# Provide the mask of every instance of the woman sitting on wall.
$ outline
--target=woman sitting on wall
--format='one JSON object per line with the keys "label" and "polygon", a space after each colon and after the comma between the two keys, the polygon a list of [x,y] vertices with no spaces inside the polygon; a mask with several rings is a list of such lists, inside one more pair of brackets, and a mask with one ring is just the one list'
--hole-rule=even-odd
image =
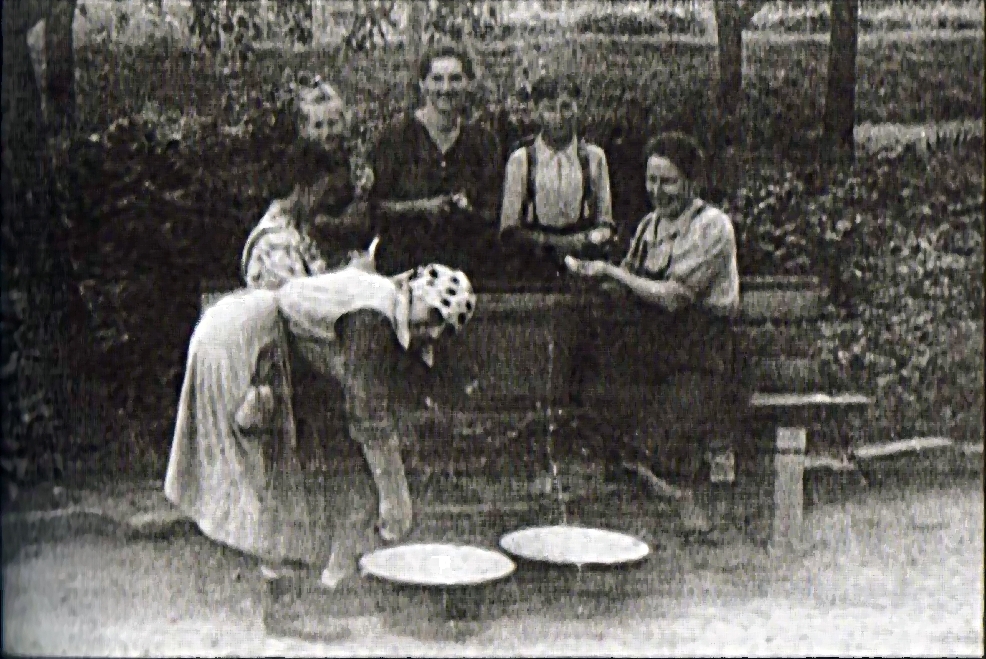
{"label": "woman sitting on wall", "polygon": [[283,158],[285,170],[281,175],[280,193],[246,241],[241,260],[242,275],[248,286],[255,288],[277,288],[293,277],[320,274],[335,266],[343,265],[349,256],[344,247],[355,236],[363,246],[370,224],[364,197],[372,182],[372,172],[367,167],[351,175],[350,152],[343,139],[349,128],[349,115],[339,93],[318,78],[310,79],[302,73],[293,88],[296,117],[296,139]]}
{"label": "woman sitting on wall", "polygon": [[[663,133],[646,144],[646,188],[654,210],[639,223],[627,255],[620,264],[566,258],[568,268],[578,275],[600,279],[612,294],[595,317],[596,327],[589,350],[598,355],[601,343],[607,344],[606,357],[620,361],[613,369],[627,386],[610,390],[632,390],[633,383],[643,384],[628,405],[610,407],[626,418],[612,419],[618,426],[622,424],[630,453],[663,474],[683,481],[682,520],[687,531],[709,531],[708,513],[694,501],[706,453],[728,448],[734,429],[732,421],[737,403],[730,318],[738,312],[740,296],[734,228],[728,216],[699,197],[704,174],[702,152],[694,140],[680,133]],[[640,322],[622,326],[606,323],[614,316],[613,303],[640,315]]]}
{"label": "woman sitting on wall", "polygon": [[496,258],[491,258],[497,243],[495,227],[501,182],[500,152],[493,134],[478,124],[465,121],[468,93],[476,78],[473,60],[464,49],[453,44],[432,49],[422,58],[417,75],[424,105],[397,120],[383,131],[378,141],[372,164],[376,179],[370,194],[374,223],[381,238],[378,266],[383,273],[400,272],[416,262],[438,260],[469,271],[476,278],[497,270]]}
{"label": "woman sitting on wall", "polygon": [[[409,351],[431,365],[434,343],[445,334],[461,331],[475,309],[475,297],[466,275],[440,265],[424,266],[390,279],[374,272],[372,251],[347,267],[316,276],[293,278],[276,290],[246,289],[225,296],[204,312],[192,336],[165,485],[165,495],[214,540],[262,559],[267,578],[277,578],[280,568],[295,563],[323,567],[322,584],[331,588],[356,572],[356,556],[371,543],[370,523],[376,512],[378,536],[386,542],[406,536],[412,525],[412,507],[400,451],[399,427],[406,431],[404,415],[407,383],[400,370]],[[325,485],[315,487],[299,452],[292,401],[292,351],[299,341],[318,345],[322,361],[313,366],[336,381],[344,394],[349,437],[360,447],[367,469],[324,480]],[[349,440],[342,434],[334,439],[336,451],[319,457],[327,461]]]}

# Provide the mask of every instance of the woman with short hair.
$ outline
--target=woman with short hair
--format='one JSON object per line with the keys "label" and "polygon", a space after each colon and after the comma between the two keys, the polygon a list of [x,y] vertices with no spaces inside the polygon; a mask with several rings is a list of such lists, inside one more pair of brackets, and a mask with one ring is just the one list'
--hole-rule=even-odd
{"label": "woman with short hair", "polygon": [[[739,309],[740,295],[735,236],[731,220],[725,213],[703,201],[700,196],[705,178],[703,153],[695,141],[682,133],[672,132],[656,136],[646,145],[646,189],[654,210],[641,220],[627,254],[620,264],[566,258],[567,267],[575,274],[602,280],[606,289],[617,292],[616,303],[640,307],[641,321],[624,340],[613,327],[598,327],[593,342],[610,341],[628,378],[645,385],[637,390],[654,399],[636,401],[634,413],[620,412],[628,424],[625,433],[631,451],[661,472],[682,480],[686,494],[681,516],[687,530],[708,531],[711,525],[706,512],[694,504],[693,496],[707,452],[727,448],[733,435],[738,398],[731,321]],[[597,320],[605,322],[606,311]]]}
{"label": "woman with short hair", "polygon": [[477,79],[473,60],[466,50],[456,45],[443,45],[431,49],[421,58],[417,75],[423,105],[398,119],[381,133],[373,159],[375,183],[369,195],[377,232],[382,237],[377,261],[382,272],[398,272],[417,262],[438,260],[467,270],[475,276],[492,269],[490,254],[496,243],[495,227],[500,190],[499,148],[493,134],[478,124],[466,121],[469,92]]}
{"label": "woman with short hair", "polygon": [[249,287],[276,289],[294,277],[320,274],[336,266],[344,265],[349,253],[338,246],[356,239],[364,246],[368,238],[369,220],[365,203],[361,201],[372,183],[372,171],[367,168],[352,174],[350,152],[344,137],[349,128],[350,117],[342,98],[331,85],[303,73],[291,89],[294,96],[295,134],[292,144],[282,156],[283,163],[275,189],[275,199],[246,241],[241,260],[242,276]]}

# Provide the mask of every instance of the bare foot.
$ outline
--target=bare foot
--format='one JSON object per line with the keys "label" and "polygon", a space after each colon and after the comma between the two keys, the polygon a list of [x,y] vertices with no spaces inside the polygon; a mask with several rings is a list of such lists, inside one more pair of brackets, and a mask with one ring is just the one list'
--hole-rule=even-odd
{"label": "bare foot", "polygon": [[322,587],[329,590],[335,590],[343,582],[353,575],[343,572],[337,572],[327,568],[322,572],[319,583]]}
{"label": "bare foot", "polygon": [[321,574],[320,581],[320,585],[325,588],[330,590],[334,590],[339,587],[342,583],[356,576],[357,573],[354,561],[349,561],[341,560],[335,553],[330,558],[329,562]]}

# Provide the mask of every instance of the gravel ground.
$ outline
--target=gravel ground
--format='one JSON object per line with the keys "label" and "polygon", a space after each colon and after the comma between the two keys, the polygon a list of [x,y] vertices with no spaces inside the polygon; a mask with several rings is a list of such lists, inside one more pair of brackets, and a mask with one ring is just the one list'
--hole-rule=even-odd
{"label": "gravel ground", "polygon": [[[629,598],[601,606],[597,594],[563,597],[493,621],[464,641],[437,637],[416,622],[413,605],[394,621],[382,613],[347,620],[350,637],[335,643],[312,643],[264,636],[260,620],[256,564],[193,534],[159,541],[93,536],[27,546],[3,570],[3,652],[17,654],[131,656],[333,656],[358,654],[407,656],[570,655],[762,656],[766,655],[983,656],[983,600],[984,502],[981,482],[908,494],[876,493],[814,508],[807,517],[811,546],[795,555],[771,556],[751,546],[732,544],[727,547],[686,546],[664,538],[649,561],[624,582]],[[595,593],[615,583],[610,575],[590,575],[582,587]]]}

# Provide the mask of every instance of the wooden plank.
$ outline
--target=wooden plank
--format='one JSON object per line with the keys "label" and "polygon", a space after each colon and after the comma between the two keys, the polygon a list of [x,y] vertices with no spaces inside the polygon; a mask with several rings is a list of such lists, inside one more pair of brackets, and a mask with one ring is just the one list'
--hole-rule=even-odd
{"label": "wooden plank", "polygon": [[847,415],[864,413],[873,402],[869,397],[853,393],[830,394],[826,393],[777,393],[757,392],[752,396],[750,412],[753,416],[770,420],[774,425],[793,426],[810,426],[819,421],[830,420]]}
{"label": "wooden plank", "polygon": [[821,337],[818,323],[813,321],[806,322],[778,323],[771,322],[739,324],[736,329],[737,351],[741,354],[760,357],[774,357],[778,356],[797,357],[811,357],[817,353]]}
{"label": "wooden plank", "polygon": [[542,314],[547,310],[564,309],[574,308],[576,301],[573,295],[554,293],[547,294],[531,293],[516,293],[494,294],[478,293],[477,297],[476,312],[473,319],[482,319],[504,315],[512,315],[518,313],[529,314],[533,313]]}
{"label": "wooden plank", "polygon": [[908,452],[918,452],[924,450],[946,448],[954,445],[953,441],[944,437],[924,437],[877,444],[871,444],[854,447],[853,454],[857,460],[865,460],[896,455]]}
{"label": "wooden plank", "polygon": [[816,455],[806,455],[805,462],[805,471],[827,470],[834,472],[851,472],[859,470],[854,462],[844,458],[841,459],[830,456]]}
{"label": "wooden plank", "polygon": [[[824,293],[820,288],[802,287],[778,288],[757,287],[742,295],[741,321],[756,322],[768,320],[790,321],[816,319],[820,314]],[[578,300],[578,295],[569,291],[553,291],[547,292],[478,293],[476,319],[507,315],[524,315],[529,319],[545,310],[574,308]],[[207,307],[217,296],[238,288],[240,283],[230,280],[203,282],[201,287],[203,307]],[[625,315],[626,322],[635,323],[636,316],[631,310],[617,311],[620,316]]]}
{"label": "wooden plank", "polygon": [[807,432],[805,428],[778,427],[776,435],[776,453],[774,457],[774,503],[771,533],[769,544],[772,551],[781,551],[799,547],[803,528],[805,453],[807,442]]}
{"label": "wooden plank", "polygon": [[740,284],[741,292],[769,290],[806,290],[821,289],[820,278],[812,276],[751,276],[741,277]]}
{"label": "wooden plank", "polygon": [[833,395],[817,392],[801,394],[767,393],[757,391],[751,398],[751,406],[758,408],[804,407],[819,406],[834,406],[863,407],[871,405],[874,401],[869,397],[861,394],[851,393],[842,393]]}

